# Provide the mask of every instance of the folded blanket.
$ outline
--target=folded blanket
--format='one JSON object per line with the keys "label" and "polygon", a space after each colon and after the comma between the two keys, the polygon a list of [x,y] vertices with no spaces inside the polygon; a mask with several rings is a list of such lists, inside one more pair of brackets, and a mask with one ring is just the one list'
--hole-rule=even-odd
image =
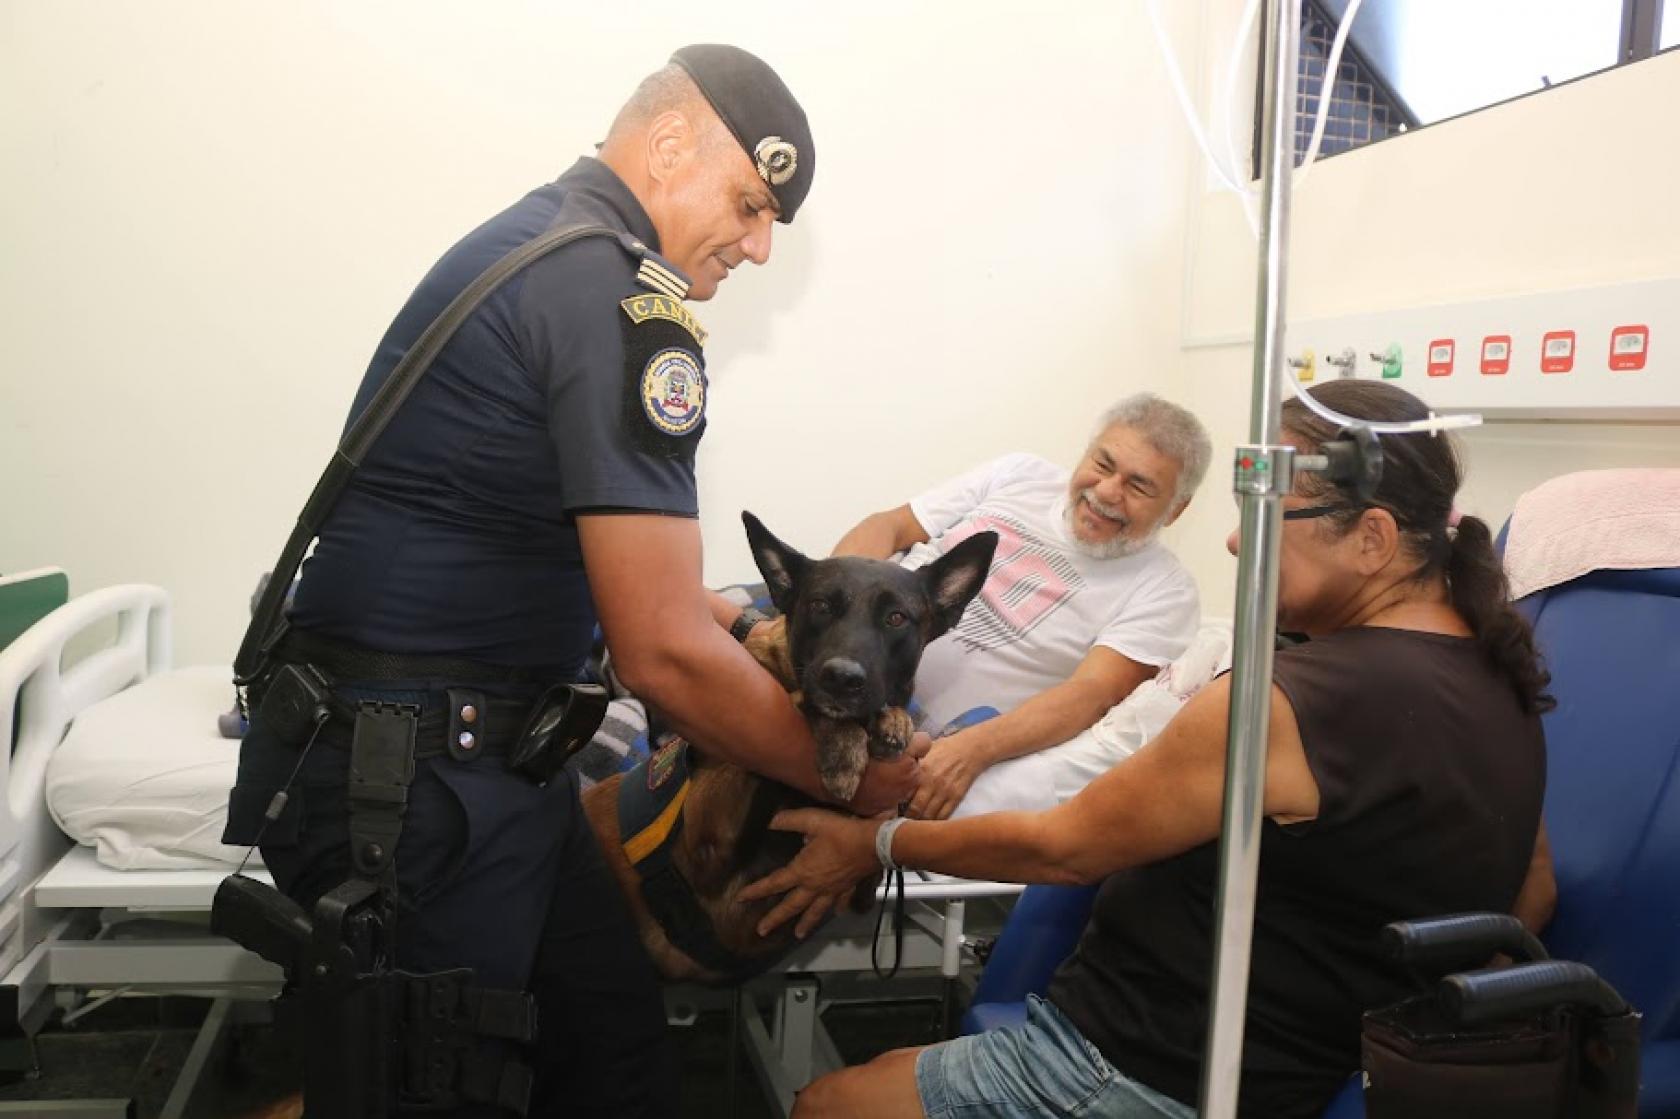
{"label": "folded blanket", "polygon": [[1680,469],[1634,468],[1578,472],[1551,480],[1520,497],[1512,517],[1503,559],[1514,599],[1566,582],[1594,570],[1628,570],[1680,566]]}

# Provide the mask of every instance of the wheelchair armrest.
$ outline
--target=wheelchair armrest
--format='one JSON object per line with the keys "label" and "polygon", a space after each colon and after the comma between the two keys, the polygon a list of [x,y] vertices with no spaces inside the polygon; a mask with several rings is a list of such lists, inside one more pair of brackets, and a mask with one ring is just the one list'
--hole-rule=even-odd
{"label": "wheelchair armrest", "polygon": [[1602,1016],[1611,1017],[1627,1014],[1631,1008],[1615,990],[1586,965],[1565,961],[1544,960],[1495,969],[1487,969],[1443,977],[1437,992],[1443,1006],[1450,1014],[1469,1025],[1567,1004],[1583,1006]]}
{"label": "wheelchair armrest", "polygon": [[1541,943],[1512,915],[1492,913],[1470,913],[1437,918],[1395,922],[1384,927],[1381,934],[1384,947],[1391,959],[1437,973],[1480,967],[1497,953],[1503,953],[1520,962],[1549,959],[1548,953]]}

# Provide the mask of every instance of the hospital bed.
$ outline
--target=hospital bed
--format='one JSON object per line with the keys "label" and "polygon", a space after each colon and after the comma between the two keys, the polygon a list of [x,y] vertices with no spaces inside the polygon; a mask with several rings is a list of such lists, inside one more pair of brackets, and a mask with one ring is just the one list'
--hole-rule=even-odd
{"label": "hospital bed", "polygon": [[[170,661],[168,597],[159,587],[119,585],[70,600],[31,626],[0,652],[0,725],[16,726],[12,749],[0,759],[0,1027],[32,1039],[57,1006],[71,1019],[118,994],[195,994],[214,1000],[162,1113],[166,1119],[185,1115],[202,1072],[226,1038],[236,1000],[266,1000],[279,991],[279,969],[208,932],[206,918],[217,884],[233,868],[183,857],[174,869],[114,869],[99,862],[93,848],[76,844],[62,831],[48,803],[49,769],[57,780],[74,778],[53,763],[76,717],[149,680],[161,681]],[[61,1101],[55,1114],[92,1117],[125,1114],[126,1101],[88,1101],[78,1110]],[[154,757],[162,783],[182,767],[176,753]],[[160,734],[137,733],[131,753],[144,755]],[[0,1104],[0,1114],[29,1114],[33,1104]],[[213,736],[215,708],[211,706],[202,729]],[[126,778],[109,770],[95,776],[107,782]],[[223,672],[221,699],[232,698]],[[220,742],[228,758],[234,758],[234,744]]]}
{"label": "hospital bed", "polygon": [[[32,1039],[58,1006],[73,1017],[118,994],[194,993],[215,1000],[162,1114],[168,1119],[184,1115],[204,1069],[222,1045],[241,1005],[266,1002],[281,990],[280,969],[208,931],[208,913],[217,887],[244,852],[219,845],[220,815],[237,765],[237,743],[216,736],[216,717],[232,703],[231,672],[224,667],[170,669],[169,595],[159,587],[126,584],[71,599],[33,624],[0,653],[0,726],[18,722],[13,749],[0,760],[0,1026]],[[995,883],[912,881],[906,889],[907,914],[898,976],[884,984],[870,978],[873,916],[849,915],[832,921],[774,972],[726,993],[675,987],[666,994],[673,1022],[692,1022],[694,1009],[723,1001],[765,1093],[786,1114],[795,1089],[841,1062],[819,1014],[834,997],[950,997],[955,985],[975,969],[964,945],[1000,929],[1019,886]],[[121,1101],[90,1101],[78,1116],[122,1115]],[[894,945],[885,935],[881,962],[891,963]],[[10,1105],[0,1103],[0,1115],[28,1113]],[[268,878],[257,864],[245,873]]]}

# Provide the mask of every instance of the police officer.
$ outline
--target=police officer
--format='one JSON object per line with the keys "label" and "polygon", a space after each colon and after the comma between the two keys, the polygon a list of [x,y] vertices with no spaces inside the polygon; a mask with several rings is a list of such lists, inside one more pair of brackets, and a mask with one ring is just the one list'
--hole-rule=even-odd
{"label": "police officer", "polygon": [[[333,687],[334,711],[310,747],[253,716],[230,805],[227,842],[256,840],[280,888],[307,909],[351,874],[347,796],[351,727],[341,712],[377,699],[418,713],[414,770],[395,854],[397,967],[422,972],[469,966],[481,987],[530,990],[539,1008],[532,1115],[674,1116],[675,1072],[656,978],[580,809],[576,778],[568,771],[540,787],[511,769],[506,755],[530,704],[550,683],[577,679],[599,621],[624,682],[702,749],[822,798],[809,731],[782,691],[714,621],[702,586],[694,459],[710,404],[701,326],[683,300],[709,300],[738,264],[769,260],[774,222],[792,222],[812,185],[816,154],[805,115],[779,77],[757,57],[728,45],[685,46],[635,90],[598,151],[469,233],[425,275],[380,342],[353,405],[352,420],[439,311],[491,263],[549,229],[576,221],[609,228],[543,257],[494,291],[461,326],[373,447],[321,530],[274,661],[323,665]],[[914,787],[915,762],[874,763],[852,807],[872,813],[902,801]],[[264,830],[263,817],[282,787],[289,797]],[[460,1114],[503,1115],[493,1103]]]}

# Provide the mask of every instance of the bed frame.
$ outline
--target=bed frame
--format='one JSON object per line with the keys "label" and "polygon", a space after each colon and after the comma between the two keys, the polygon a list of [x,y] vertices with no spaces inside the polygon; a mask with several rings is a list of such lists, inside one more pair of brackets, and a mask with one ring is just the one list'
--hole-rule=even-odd
{"label": "bed frame", "polygon": [[[119,994],[195,994],[215,999],[161,1114],[166,1119],[184,1115],[201,1074],[226,1037],[237,1000],[268,1000],[280,989],[280,970],[232,943],[209,935],[206,918],[216,888],[227,872],[214,870],[116,871],[98,864],[91,848],[77,846],[57,828],[43,795],[47,764],[77,712],[170,666],[169,595],[157,586],[130,585],[107,588],[68,601],[28,628],[0,653],[0,726],[17,727],[11,750],[0,755],[0,1031],[22,1036],[34,1061],[33,1038],[58,1005],[70,1020]],[[93,1117],[126,1115],[128,1100],[55,1101],[53,1115]],[[0,1114],[38,1114],[41,1104],[0,1104]]]}
{"label": "bed frame", "polygon": [[[162,588],[135,584],[97,590],[57,608],[0,651],[0,725],[10,725],[16,712],[18,732],[9,756],[0,756],[0,1033],[20,1034],[30,1043],[57,1005],[74,1017],[119,994],[195,993],[215,1000],[162,1114],[164,1119],[183,1116],[204,1069],[224,1041],[240,1000],[270,1000],[283,985],[281,971],[230,941],[209,935],[207,917],[217,887],[228,872],[217,870],[116,870],[99,865],[91,848],[77,846],[58,829],[44,800],[47,762],[78,711],[170,667],[169,598]],[[670,987],[665,996],[673,1024],[689,1023],[700,1006],[724,1006],[766,1097],[787,1115],[798,1087],[842,1063],[820,1020],[821,1009],[835,1000],[952,996],[958,983],[973,976],[974,961],[963,949],[976,935],[996,934],[1019,887],[1012,884],[920,881],[909,884],[903,960],[897,977],[885,982],[871,978],[872,919],[853,915],[834,919],[775,972],[728,992]],[[88,1119],[126,1115],[127,1101],[82,1101],[81,1109],[53,1112]],[[0,1105],[0,1116],[37,1113],[38,1105]],[[892,944],[882,947],[882,963],[891,963]],[[78,659],[77,650],[98,646]]]}

